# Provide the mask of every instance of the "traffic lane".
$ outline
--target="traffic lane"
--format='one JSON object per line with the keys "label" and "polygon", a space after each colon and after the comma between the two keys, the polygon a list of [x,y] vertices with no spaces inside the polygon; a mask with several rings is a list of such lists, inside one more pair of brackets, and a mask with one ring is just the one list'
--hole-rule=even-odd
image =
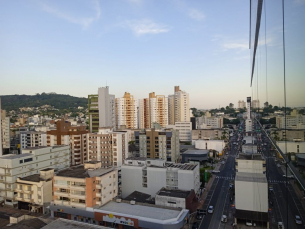
{"label": "traffic lane", "polygon": [[217,200],[217,202],[214,206],[214,212],[210,223],[209,228],[219,228],[221,220],[222,215],[223,215],[225,203],[228,196],[229,181],[227,180],[225,180],[222,185],[219,196]]}

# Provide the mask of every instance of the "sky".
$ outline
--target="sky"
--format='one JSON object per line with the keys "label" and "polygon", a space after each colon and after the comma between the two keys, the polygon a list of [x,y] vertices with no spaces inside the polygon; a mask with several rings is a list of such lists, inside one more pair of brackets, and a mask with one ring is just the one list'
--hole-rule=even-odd
{"label": "sky", "polygon": [[[284,84],[282,28],[282,15],[281,0],[266,0],[263,11],[253,84],[250,88],[251,49],[249,51],[249,1],[241,0],[127,0],[0,0],[0,95],[46,93],[53,92],[86,98],[90,94],[96,94],[99,87],[109,86],[111,94],[121,98],[128,91],[137,99],[146,98],[151,91],[159,95],[168,95],[174,93],[174,86],[179,85],[182,90],[189,93],[191,107],[206,109],[224,107],[231,103],[237,107],[238,100],[246,101],[246,97],[250,96],[261,101],[261,106],[267,99],[270,104],[284,106]],[[285,42],[287,106],[296,107],[305,106],[305,0],[285,0]]]}

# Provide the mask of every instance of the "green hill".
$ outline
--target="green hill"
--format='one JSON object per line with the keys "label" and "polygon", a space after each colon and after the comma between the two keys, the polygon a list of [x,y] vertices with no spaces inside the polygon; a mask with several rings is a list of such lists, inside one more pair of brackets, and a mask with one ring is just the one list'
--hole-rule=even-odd
{"label": "green hill", "polygon": [[45,93],[39,94],[39,93],[35,95],[0,95],[1,99],[2,109],[7,110],[5,111],[15,110],[19,110],[19,108],[24,107],[39,107],[43,105],[47,105],[54,106],[54,108],[59,109],[67,109],[76,107],[80,106],[86,108],[87,108],[87,104],[88,102],[87,98],[76,97],[68,95],[52,93]]}

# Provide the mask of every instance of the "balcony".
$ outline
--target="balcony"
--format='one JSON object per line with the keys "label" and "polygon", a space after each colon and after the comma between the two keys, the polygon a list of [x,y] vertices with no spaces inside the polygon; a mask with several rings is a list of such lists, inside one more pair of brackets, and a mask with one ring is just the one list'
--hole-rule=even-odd
{"label": "balcony", "polygon": [[71,190],[73,189],[74,190],[85,191],[86,187],[87,186],[80,186],[72,185],[70,186]]}
{"label": "balcony", "polygon": [[54,193],[56,196],[60,196],[67,197],[69,196],[69,193],[67,192],[54,191],[56,192]]}
{"label": "balcony", "polygon": [[70,201],[60,200],[55,200],[54,203],[59,205],[70,206]]}
{"label": "balcony", "polygon": [[84,203],[75,202],[71,202],[70,205],[73,207],[78,207],[85,208],[86,206],[86,204]]}
{"label": "balcony", "polygon": [[80,194],[74,193],[70,193],[70,198],[73,198],[86,200],[86,194]]}

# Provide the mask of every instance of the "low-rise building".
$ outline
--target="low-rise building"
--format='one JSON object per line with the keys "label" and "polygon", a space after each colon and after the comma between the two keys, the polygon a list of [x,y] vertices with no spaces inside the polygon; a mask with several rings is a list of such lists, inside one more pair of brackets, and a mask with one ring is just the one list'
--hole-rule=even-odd
{"label": "low-rise building", "polygon": [[197,129],[208,129],[223,128],[223,118],[222,116],[212,117],[209,115],[205,115],[207,116],[196,117],[196,123]]}
{"label": "low-rise building", "polygon": [[196,140],[192,142],[194,143],[196,149],[217,150],[221,154],[225,146],[225,144],[224,140]]}
{"label": "low-rise building", "polygon": [[16,206],[17,204],[15,191],[17,187],[16,182],[17,178],[20,178],[35,174],[39,174],[39,171],[44,169],[51,168],[58,170],[64,169],[70,167],[70,151],[69,146],[55,146],[51,147],[36,147],[24,149],[22,154],[15,155],[15,154],[4,155],[0,157],[0,202],[4,201],[6,205]]}
{"label": "low-rise building", "polygon": [[[305,142],[295,141],[277,141],[276,143],[283,153],[301,153],[305,153]],[[286,151],[287,148],[287,152]]]}
{"label": "low-rise building", "polygon": [[202,164],[208,160],[209,155],[209,150],[195,149],[190,149],[182,153],[182,163],[193,163],[198,162],[196,163]]}
{"label": "low-rise building", "polygon": [[229,139],[229,129],[224,128],[222,129],[202,129],[192,130],[192,140],[197,140],[201,139],[206,140],[216,140],[225,139]]}
{"label": "low-rise building", "polygon": [[196,195],[194,191],[194,190],[187,191],[179,190],[172,190],[163,188],[156,194],[155,199],[155,204],[158,206],[174,207],[183,209],[187,209],[192,213],[196,211],[198,204],[197,196]]}
{"label": "low-rise building", "polygon": [[151,129],[147,129],[143,131],[135,131],[135,138],[136,154],[141,157],[159,159],[163,159],[168,161],[177,162],[180,158],[179,130],[169,129],[159,130]]}
{"label": "low-rise building", "polygon": [[165,160],[159,159],[133,158],[126,159],[124,164],[121,168],[122,174],[121,181],[122,179],[122,198],[126,197],[135,191],[137,191],[148,194],[154,197],[159,190],[164,187],[168,189],[176,190],[176,189],[189,191],[193,189],[197,195],[199,191],[200,185],[199,168],[199,164],[179,164],[166,162]]}
{"label": "low-rise building", "polygon": [[39,170],[39,174],[35,174],[24,177],[17,178],[16,184],[17,188],[15,190],[16,194],[17,193],[15,198],[18,202],[18,208],[28,210],[32,212],[42,213],[46,214],[49,212],[48,207],[52,199],[52,185],[53,181],[54,169],[52,168],[48,168],[46,169]]}
{"label": "low-rise building", "polygon": [[[53,193],[54,193],[53,198],[54,204],[60,208],[60,206],[67,206],[71,207],[80,208],[92,207],[101,206],[110,201],[117,196],[118,192],[118,172],[115,168],[103,169],[102,167],[102,163],[97,161],[93,162],[85,162],[84,165],[75,166],[65,170],[61,171],[54,176]],[[53,216],[57,216],[56,214]]]}
{"label": "low-rise building", "polygon": [[289,130],[281,129],[271,129],[270,132],[271,137],[275,140],[278,141],[284,140],[291,141],[305,141],[305,129],[298,129],[300,130],[294,129],[296,130],[288,129]]}

